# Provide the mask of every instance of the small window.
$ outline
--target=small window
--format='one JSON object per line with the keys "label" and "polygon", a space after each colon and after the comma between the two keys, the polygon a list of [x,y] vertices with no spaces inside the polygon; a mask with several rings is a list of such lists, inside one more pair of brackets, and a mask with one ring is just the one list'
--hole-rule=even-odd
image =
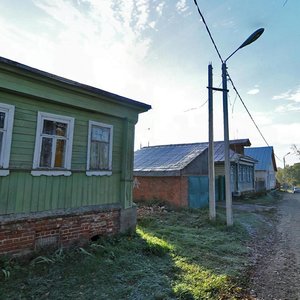
{"label": "small window", "polygon": [[15,107],[11,105],[0,103],[0,176],[5,176],[9,174],[9,170],[4,170],[9,168],[10,153],[12,137],[14,114]]}
{"label": "small window", "polygon": [[112,152],[113,130],[113,126],[97,122],[91,121],[89,123],[89,131],[87,161],[87,175],[111,175],[112,167]]}
{"label": "small window", "polygon": [[[74,118],[63,116],[40,112],[39,111],[38,116],[35,149],[33,167],[35,169],[40,169],[40,171],[33,171],[32,175],[70,175],[70,172],[64,172],[71,169],[72,146],[74,123]],[[50,173],[46,171],[55,171]]]}

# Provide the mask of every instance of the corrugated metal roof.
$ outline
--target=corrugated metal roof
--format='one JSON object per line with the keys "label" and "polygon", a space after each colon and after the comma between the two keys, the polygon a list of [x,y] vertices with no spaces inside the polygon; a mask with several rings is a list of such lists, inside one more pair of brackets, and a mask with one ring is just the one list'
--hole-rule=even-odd
{"label": "corrugated metal roof", "polygon": [[[208,148],[208,143],[193,143],[191,144],[181,144],[165,145],[145,147],[141,149],[136,151],[134,157],[134,171],[138,172],[142,171],[146,172],[169,171],[176,171],[181,170],[184,168]],[[224,161],[224,142],[214,142],[214,158],[215,162],[220,162]],[[233,160],[237,159],[238,155],[234,151],[230,150],[230,159]]]}
{"label": "corrugated metal roof", "polygon": [[135,152],[134,159],[134,171],[166,171],[181,170],[200,154],[207,148],[205,145],[195,144],[182,144],[178,145],[167,145],[146,147],[139,150]]}
{"label": "corrugated metal roof", "polygon": [[269,170],[271,164],[273,163],[275,171],[277,170],[276,164],[274,156],[273,147],[271,146],[267,146],[269,147],[256,147],[246,148],[244,149],[245,155],[252,157],[258,161],[258,162],[255,166],[255,170]]}

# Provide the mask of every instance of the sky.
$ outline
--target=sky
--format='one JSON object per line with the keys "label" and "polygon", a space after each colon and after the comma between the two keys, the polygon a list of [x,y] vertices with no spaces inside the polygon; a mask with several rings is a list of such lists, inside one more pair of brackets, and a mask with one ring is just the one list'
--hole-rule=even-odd
{"label": "sky", "polygon": [[[149,145],[208,142],[207,65],[212,62],[215,87],[221,87],[221,63],[211,42],[193,0],[0,0],[0,56],[61,76],[139,101],[150,104],[153,109],[140,115],[136,128],[135,149]],[[291,149],[291,144],[300,147],[300,17],[300,0],[197,0],[198,4],[224,60],[252,33],[261,26],[265,31],[257,41],[235,53],[227,62],[228,71],[253,118],[269,145],[274,147],[277,165],[283,167],[283,157],[290,152],[285,158],[288,166],[300,161]],[[253,147],[267,146],[229,83],[229,139],[249,138]],[[214,140],[223,140],[222,93],[214,92]]]}

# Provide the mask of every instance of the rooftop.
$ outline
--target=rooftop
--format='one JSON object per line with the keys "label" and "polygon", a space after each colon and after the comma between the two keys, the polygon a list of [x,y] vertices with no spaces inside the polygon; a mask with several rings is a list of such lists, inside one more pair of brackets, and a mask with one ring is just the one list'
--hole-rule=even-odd
{"label": "rooftop", "polygon": [[[208,149],[209,144],[207,142],[203,143],[177,144],[165,145],[151,146],[142,148],[136,151],[134,157],[134,172],[141,172],[176,171],[181,170],[185,167],[206,150]],[[216,163],[224,161],[224,141],[219,141],[214,143],[214,160]],[[237,160],[241,156],[230,149],[230,160],[233,161]],[[236,140],[230,141],[231,144],[235,144],[244,143],[248,144],[249,140],[246,139],[242,140]]]}
{"label": "rooftop", "polygon": [[246,148],[244,149],[245,153],[245,155],[252,157],[258,161],[258,162],[255,166],[255,170],[265,171],[263,170],[269,170],[271,162],[272,164],[273,162],[274,170],[277,171],[277,168],[274,154],[273,147],[272,146],[268,146],[266,147],[256,147]]}
{"label": "rooftop", "polygon": [[146,111],[147,110],[151,109],[151,106],[147,104],[127,98],[98,88],[77,82],[66,78],[49,73],[17,62],[0,56],[0,64],[20,70],[28,74],[38,75],[55,81],[61,83],[66,84],[71,87],[79,88],[86,91],[97,95],[106,97],[115,101],[121,104],[126,104]]}

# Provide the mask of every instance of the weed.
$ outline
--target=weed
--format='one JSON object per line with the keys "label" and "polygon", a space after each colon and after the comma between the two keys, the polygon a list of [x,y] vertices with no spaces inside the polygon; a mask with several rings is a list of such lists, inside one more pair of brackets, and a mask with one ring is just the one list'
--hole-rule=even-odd
{"label": "weed", "polygon": [[54,263],[54,260],[45,256],[39,256],[35,258],[31,261],[31,263],[30,264],[34,266],[34,265],[41,264],[47,264]]}
{"label": "weed", "polygon": [[88,246],[74,250],[64,250],[60,249],[51,255],[37,256],[30,264],[20,265],[10,261],[0,262],[0,271],[3,275],[0,279],[0,295],[6,295],[6,299],[158,299],[238,299],[243,293],[243,285],[248,283],[244,278],[249,262],[249,242],[256,232],[268,233],[270,213],[237,211],[234,215],[235,225],[229,228],[226,225],[225,209],[218,207],[217,222],[209,222],[208,209],[185,209],[179,210],[148,208],[143,216],[139,216],[139,222],[136,233],[111,237],[100,237]]}
{"label": "weed", "polygon": [[10,278],[10,274],[11,274],[9,270],[3,269],[1,269],[1,270],[3,274],[5,279],[9,279]]}
{"label": "weed", "polygon": [[83,248],[81,246],[79,249],[80,253],[81,253],[88,256],[93,257],[95,256]]}

